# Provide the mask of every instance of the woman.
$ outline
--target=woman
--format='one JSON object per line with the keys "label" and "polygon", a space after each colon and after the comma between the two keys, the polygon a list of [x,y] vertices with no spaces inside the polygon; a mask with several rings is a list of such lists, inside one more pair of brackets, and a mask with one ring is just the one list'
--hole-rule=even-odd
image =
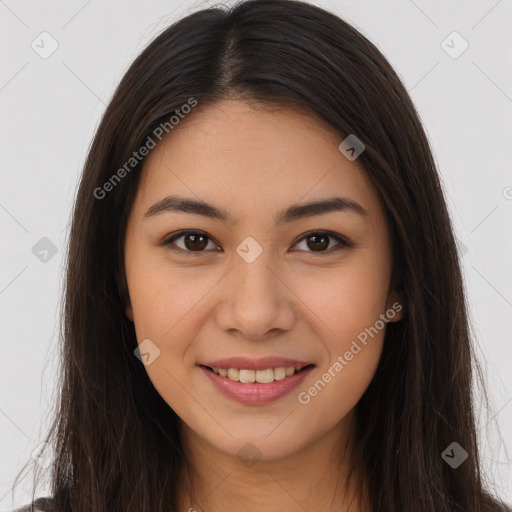
{"label": "woman", "polygon": [[508,510],[487,492],[481,478],[471,391],[471,343],[460,268],[452,228],[430,147],[412,102],[395,72],[374,45],[343,20],[313,5],[291,0],[246,0],[230,9],[208,8],[185,17],[158,36],[131,65],[108,106],[91,147],[80,184],[71,229],[65,298],[61,398],[47,442],[56,450],[51,472],[52,497],[32,503],[42,510],[65,511],[258,510],[470,512]]}

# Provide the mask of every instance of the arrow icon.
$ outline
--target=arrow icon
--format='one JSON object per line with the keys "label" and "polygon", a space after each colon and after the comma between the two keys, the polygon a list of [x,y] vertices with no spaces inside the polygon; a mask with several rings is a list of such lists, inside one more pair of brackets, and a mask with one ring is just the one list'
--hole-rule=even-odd
{"label": "arrow icon", "polygon": [[455,456],[455,454],[453,449],[451,449],[449,453],[445,452],[445,457],[450,458],[454,458]]}

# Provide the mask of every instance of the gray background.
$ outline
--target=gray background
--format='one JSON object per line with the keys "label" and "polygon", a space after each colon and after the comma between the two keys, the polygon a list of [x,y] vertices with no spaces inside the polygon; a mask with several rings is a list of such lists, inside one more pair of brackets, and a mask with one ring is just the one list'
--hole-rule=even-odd
{"label": "gray background", "polygon": [[[46,414],[54,397],[58,350],[58,316],[68,221],[81,167],[101,114],[128,65],[156,35],[177,18],[215,2],[103,1],[34,1],[0,0],[0,218],[1,240],[0,295],[2,359],[0,385],[0,511],[26,503],[30,478],[19,487],[14,502],[9,492],[14,475],[38,445],[46,427]],[[479,427],[486,473],[502,497],[512,503],[512,473],[507,449],[512,448],[512,337],[512,283],[510,265],[512,258],[512,184],[510,131],[512,124],[512,0],[458,1],[425,0],[361,1],[328,0],[314,2],[344,17],[378,46],[401,76],[419,111],[433,147],[459,242],[468,296],[478,345],[476,353],[483,365],[492,407],[490,414],[479,408]],[[49,37],[39,35],[46,30],[58,44],[56,52],[44,59],[31,46],[33,40],[39,52],[51,49]],[[459,56],[466,40],[469,47]],[[502,443],[496,425],[501,429]],[[451,35],[456,30],[461,37]]]}

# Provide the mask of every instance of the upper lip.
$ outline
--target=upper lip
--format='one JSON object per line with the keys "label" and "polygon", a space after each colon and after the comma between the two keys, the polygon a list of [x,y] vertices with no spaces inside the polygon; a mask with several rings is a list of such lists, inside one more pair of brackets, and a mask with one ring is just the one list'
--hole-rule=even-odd
{"label": "upper lip", "polygon": [[288,367],[295,367],[300,369],[314,363],[301,361],[289,358],[275,357],[270,356],[257,359],[252,359],[244,357],[233,357],[220,359],[210,362],[198,363],[201,365],[215,368],[230,369],[228,368],[255,370],[263,370],[271,368]]}

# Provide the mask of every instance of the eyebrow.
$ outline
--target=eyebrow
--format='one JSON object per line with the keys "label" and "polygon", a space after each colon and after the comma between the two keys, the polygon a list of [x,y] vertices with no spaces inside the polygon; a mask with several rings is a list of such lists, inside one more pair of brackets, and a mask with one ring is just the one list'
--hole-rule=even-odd
{"label": "eyebrow", "polygon": [[[337,211],[344,212],[351,212],[363,216],[368,216],[368,211],[358,203],[348,198],[342,197],[334,197],[301,204],[295,204],[278,213],[274,220],[275,224],[279,224],[288,223],[300,219]],[[227,222],[234,223],[234,220],[228,212],[223,208],[218,208],[201,200],[171,195],[160,200],[148,209],[144,215],[144,220],[166,212],[179,212],[199,215]]]}

